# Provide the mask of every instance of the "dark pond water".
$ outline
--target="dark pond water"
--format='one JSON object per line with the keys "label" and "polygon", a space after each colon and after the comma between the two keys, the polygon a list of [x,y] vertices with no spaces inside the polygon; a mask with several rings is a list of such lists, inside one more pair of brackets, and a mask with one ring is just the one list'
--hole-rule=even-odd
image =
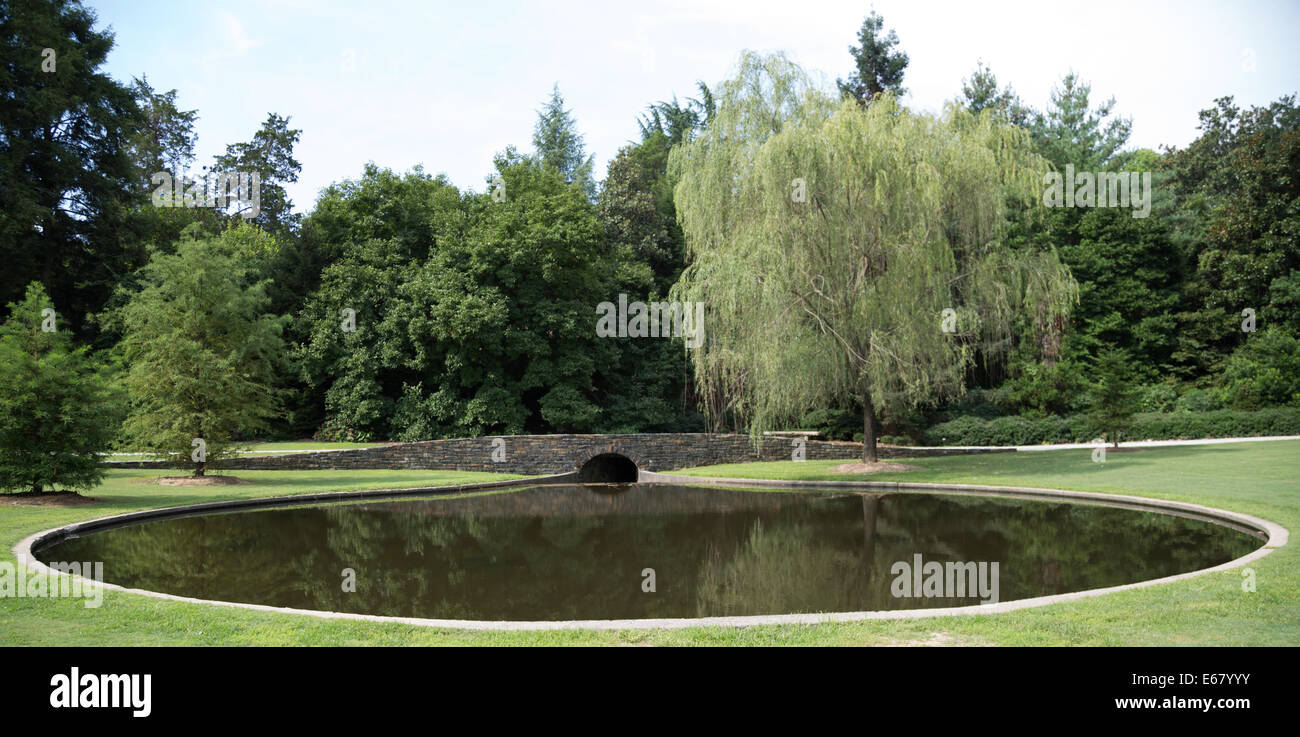
{"label": "dark pond water", "polygon": [[43,561],[102,561],[107,582],[198,598],[334,611],[450,619],[541,620],[682,617],[874,610],[974,605],[1130,583],[1222,564],[1260,547],[1261,539],[1209,522],[1129,509],[960,495],[757,492],[668,486],[591,486],[539,487],[477,496],[290,508],[176,518],[107,529],[36,551]]}

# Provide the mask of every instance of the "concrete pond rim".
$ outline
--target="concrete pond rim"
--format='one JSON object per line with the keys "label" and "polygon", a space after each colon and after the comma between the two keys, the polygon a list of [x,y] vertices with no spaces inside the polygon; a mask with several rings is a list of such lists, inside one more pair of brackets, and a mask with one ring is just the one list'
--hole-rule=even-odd
{"label": "concrete pond rim", "polygon": [[[1026,487],[871,481],[783,481],[663,474],[640,470],[636,483],[832,492],[959,494],[1120,507],[1208,521],[1264,539],[1262,547],[1218,566],[1122,585],[995,603],[924,609],[647,619],[530,621],[462,620],[375,615],[294,608],[194,598],[85,580],[104,589],[173,601],[297,615],[334,620],[349,620],[463,630],[537,631],[542,630],[632,630],[806,624],[998,614],[1153,586],[1247,566],[1288,543],[1289,531],[1278,524],[1257,517],[1202,505],[1137,496]],[[12,549],[19,564],[46,576],[57,573],[33,556],[34,551],[68,538],[126,524],[202,514],[355,501],[405,498],[550,485],[571,485],[583,482],[578,471],[530,478],[432,487],[337,492],[223,501],[136,511],[69,524],[28,535]]]}

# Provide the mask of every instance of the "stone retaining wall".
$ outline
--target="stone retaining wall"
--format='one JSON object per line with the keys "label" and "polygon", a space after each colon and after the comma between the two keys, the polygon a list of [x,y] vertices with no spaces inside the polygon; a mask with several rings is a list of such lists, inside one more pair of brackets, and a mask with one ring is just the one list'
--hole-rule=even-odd
{"label": "stone retaining wall", "polygon": [[[792,439],[765,437],[759,452],[748,435],[689,433],[649,433],[613,435],[526,435],[438,440],[353,449],[242,457],[217,463],[216,468],[241,470],[416,469],[502,472],[533,475],[574,471],[595,456],[610,453],[625,456],[643,470],[664,471],[707,465],[765,460],[791,460]],[[807,460],[829,459],[851,461],[861,458],[860,443],[808,440],[805,447]],[[1013,449],[962,449],[879,446],[879,457],[888,459],[963,454]],[[158,468],[179,465],[157,461],[118,461],[105,464],[117,468]],[[504,460],[493,460],[493,450],[498,450],[497,457]]]}

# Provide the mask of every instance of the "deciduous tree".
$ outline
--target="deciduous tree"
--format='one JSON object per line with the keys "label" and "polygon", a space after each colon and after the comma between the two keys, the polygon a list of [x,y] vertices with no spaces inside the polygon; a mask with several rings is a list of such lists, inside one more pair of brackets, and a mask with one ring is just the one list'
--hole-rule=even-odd
{"label": "deciduous tree", "polygon": [[1006,201],[1030,202],[1039,195],[1045,165],[1021,129],[951,105],[938,117],[906,111],[888,94],[866,107],[835,101],[783,56],[743,56],[738,76],[720,86],[715,121],[697,140],[673,150],[677,205],[693,260],[675,289],[679,298],[706,303],[705,341],[696,354],[697,380],[706,394],[721,386],[756,434],[818,407],[844,406],[856,398],[864,408],[864,461],[876,460],[875,410],[896,411],[934,397],[959,393],[977,347],[987,356],[1005,347],[1014,317],[1024,310],[1049,315],[1065,312],[1075,297],[1072,279],[1051,253],[1008,249],[1002,241]]}

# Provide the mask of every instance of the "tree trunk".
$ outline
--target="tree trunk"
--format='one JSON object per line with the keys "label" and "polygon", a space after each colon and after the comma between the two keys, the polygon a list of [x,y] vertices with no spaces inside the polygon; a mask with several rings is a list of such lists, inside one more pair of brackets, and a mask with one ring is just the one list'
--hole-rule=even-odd
{"label": "tree trunk", "polygon": [[874,422],[874,409],[869,390],[863,392],[864,422],[863,463],[874,463],[878,460]]}
{"label": "tree trunk", "polygon": [[203,477],[205,470],[205,462],[197,462],[193,474],[194,477]]}

